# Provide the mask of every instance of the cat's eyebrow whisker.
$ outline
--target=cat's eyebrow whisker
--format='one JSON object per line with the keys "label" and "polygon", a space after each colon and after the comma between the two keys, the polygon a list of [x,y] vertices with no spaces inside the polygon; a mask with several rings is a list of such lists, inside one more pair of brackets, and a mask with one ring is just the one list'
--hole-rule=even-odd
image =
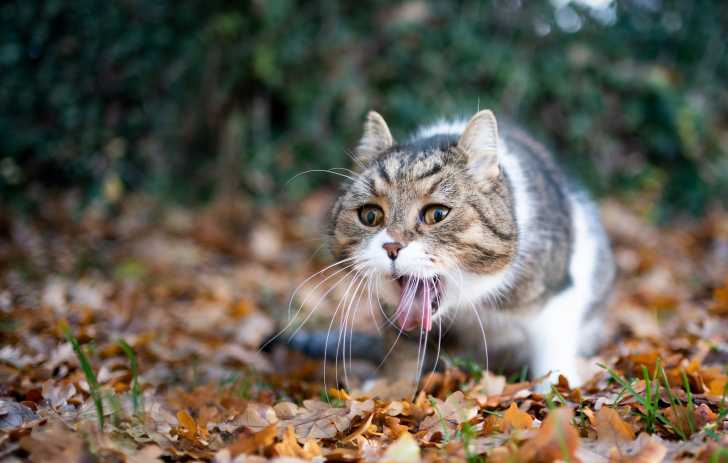
{"label": "cat's eyebrow whisker", "polygon": [[285,184],[286,186],[299,177],[311,173],[328,173],[346,178],[355,183],[360,179],[358,179],[342,173],[331,170],[323,169],[310,169],[299,173],[290,178]]}

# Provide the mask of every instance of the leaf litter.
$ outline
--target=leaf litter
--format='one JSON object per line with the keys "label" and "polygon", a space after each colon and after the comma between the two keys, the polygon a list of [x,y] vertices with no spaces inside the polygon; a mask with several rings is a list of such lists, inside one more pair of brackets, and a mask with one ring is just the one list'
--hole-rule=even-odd
{"label": "leaf litter", "polygon": [[[325,374],[321,363],[279,346],[263,353],[257,348],[287,323],[289,300],[297,284],[328,265],[317,240],[330,196],[318,193],[303,201],[304,218],[288,205],[255,209],[238,198],[217,201],[202,210],[164,209],[142,197],[123,205],[113,216],[91,207],[80,220],[63,200],[41,210],[41,220],[10,216],[0,239],[0,329],[0,458],[4,461],[120,461],[144,463],[167,461],[347,461],[642,462],[683,461],[728,462],[728,241],[728,214],[716,210],[700,220],[682,220],[661,228],[649,224],[632,208],[607,200],[602,207],[621,273],[613,304],[613,339],[590,361],[593,377],[578,389],[562,379],[546,394],[533,382],[465,366],[425,375],[418,392],[411,383],[375,376],[375,365],[351,361],[349,390],[336,389],[336,365],[331,361]],[[321,291],[314,281],[304,285],[296,300],[313,321],[329,320],[342,293]],[[365,331],[374,328],[362,308],[356,327]],[[256,221],[244,220],[255,212]],[[356,379],[370,377],[366,385]]]}

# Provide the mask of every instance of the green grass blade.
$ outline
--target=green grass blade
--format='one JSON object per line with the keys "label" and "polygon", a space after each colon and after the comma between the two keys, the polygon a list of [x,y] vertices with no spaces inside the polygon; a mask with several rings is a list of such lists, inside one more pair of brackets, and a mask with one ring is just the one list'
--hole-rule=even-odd
{"label": "green grass blade", "polygon": [[89,385],[89,392],[95,404],[99,427],[103,431],[104,426],[104,414],[103,401],[100,392],[100,388],[97,379],[90,362],[80,345],[78,341],[72,333],[68,325],[65,321],[59,325],[62,332],[67,341],[71,344],[72,348],[78,359],[79,363]]}
{"label": "green grass blade", "polygon": [[136,354],[132,347],[123,339],[118,340],[118,344],[128,359],[129,361],[132,378],[131,391],[134,413],[138,415],[143,414],[143,398],[140,385],[138,379],[138,364]]}

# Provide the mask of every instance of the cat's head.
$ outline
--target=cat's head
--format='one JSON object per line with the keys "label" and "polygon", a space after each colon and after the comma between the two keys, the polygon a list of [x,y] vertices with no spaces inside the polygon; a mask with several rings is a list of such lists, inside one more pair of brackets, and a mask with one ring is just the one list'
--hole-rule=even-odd
{"label": "cat's head", "polygon": [[496,120],[492,112],[485,110],[476,114],[456,133],[443,132],[415,137],[409,142],[397,144],[383,118],[376,112],[369,113],[355,154],[359,170],[345,186],[331,213],[331,248],[335,257],[355,266],[362,278],[375,279],[395,287],[398,300],[391,301],[396,308],[394,317],[400,326],[408,330],[418,327],[429,331],[432,323],[448,311],[469,302],[469,286],[475,282],[487,285],[489,276],[495,278],[513,261],[516,252],[517,232],[510,191],[499,162],[502,144],[499,140]]}

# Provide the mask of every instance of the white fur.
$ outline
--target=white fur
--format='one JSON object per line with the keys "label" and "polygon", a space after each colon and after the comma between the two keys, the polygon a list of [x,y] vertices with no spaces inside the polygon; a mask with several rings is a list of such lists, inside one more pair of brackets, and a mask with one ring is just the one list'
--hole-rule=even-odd
{"label": "white fur", "polygon": [[574,240],[569,270],[573,285],[552,298],[542,310],[522,320],[531,344],[531,357],[534,376],[542,376],[550,371],[555,375],[561,372],[574,386],[581,383],[576,363],[582,340],[583,331],[581,326],[583,319],[593,300],[594,291],[593,286],[601,235],[593,229],[596,220],[591,205],[586,198],[577,198],[570,196],[570,202],[572,209],[572,221]]}

